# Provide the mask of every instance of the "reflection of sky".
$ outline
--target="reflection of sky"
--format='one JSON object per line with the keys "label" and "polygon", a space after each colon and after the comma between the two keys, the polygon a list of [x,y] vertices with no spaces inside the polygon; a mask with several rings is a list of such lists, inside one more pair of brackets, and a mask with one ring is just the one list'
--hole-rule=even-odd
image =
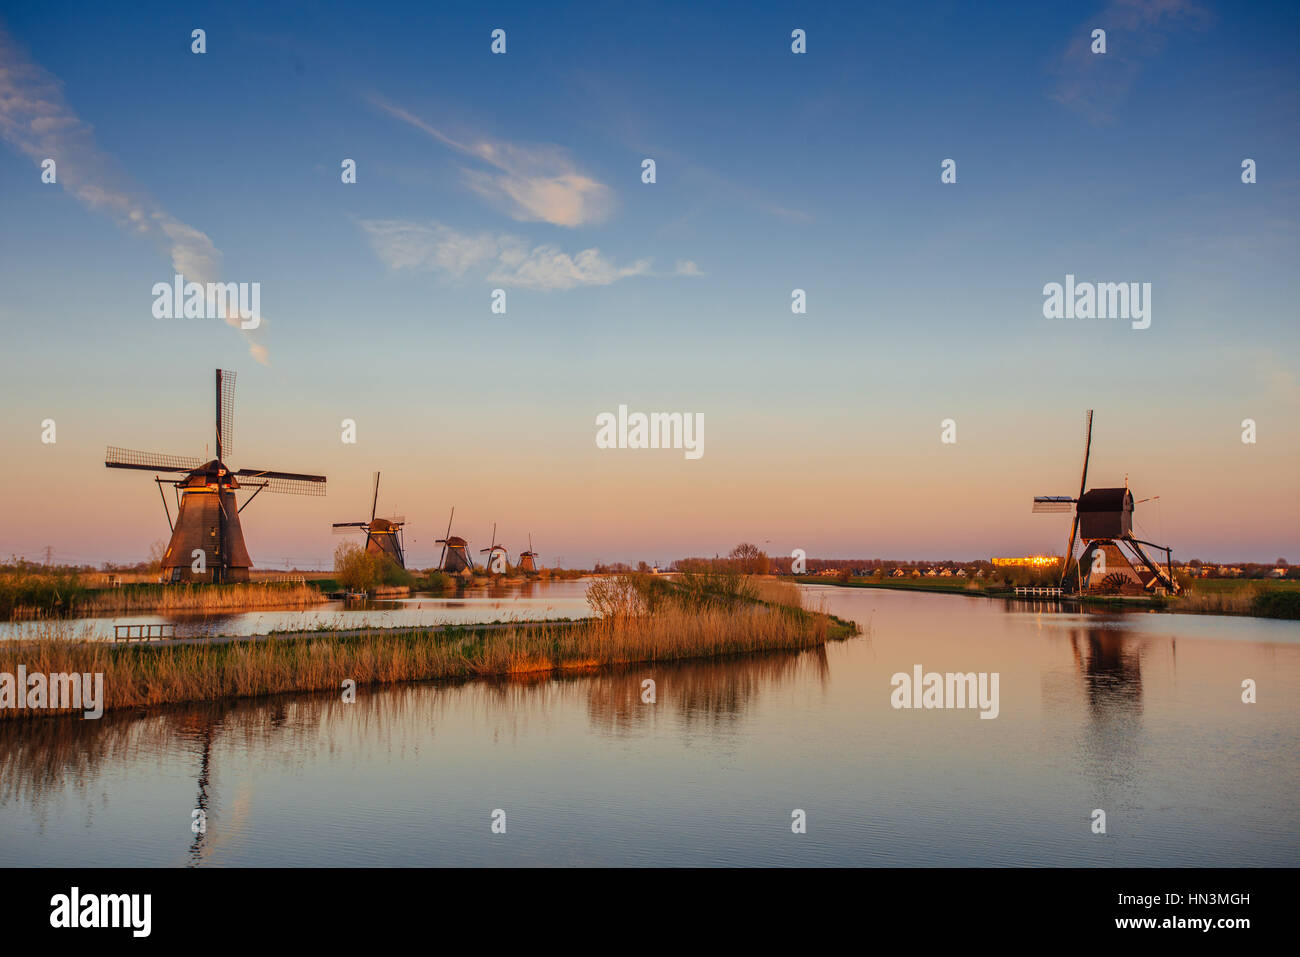
{"label": "reflection of sky", "polygon": [[[44,722],[28,729],[0,723],[0,864],[183,864],[189,859],[189,820],[209,732],[208,834],[201,857],[209,864],[804,864],[1293,865],[1300,854],[1300,818],[1291,799],[1300,778],[1294,743],[1300,730],[1300,652],[1255,619],[1235,619],[1239,641],[1189,637],[1179,616],[1134,616],[1146,629],[1093,628],[1069,616],[1005,614],[999,602],[951,596],[821,589],[832,612],[860,621],[865,636],[816,652],[646,666],[592,676],[361,689],[353,706],[324,695],[106,717],[100,722]],[[981,721],[975,711],[895,711],[889,704],[891,675],[920,663],[926,670],[1000,672],[1000,717]],[[492,808],[507,810],[507,838],[495,840],[487,829]],[[1258,705],[1239,703],[1241,677],[1262,683]],[[808,811],[809,833],[795,837],[788,828],[794,807]],[[1089,814],[1099,806],[1108,812],[1108,835],[1091,835]],[[641,681],[656,680],[657,704],[640,703]]]}
{"label": "reflection of sky", "polygon": [[[685,1],[627,9],[612,19],[594,2],[540,18],[522,3],[493,7],[511,33],[506,57],[487,53],[489,25],[475,8],[410,3],[380,11],[337,5],[312,18],[250,4],[194,11],[208,31],[208,54],[188,53],[188,29],[162,4],[76,12],[77,31],[55,3],[6,11],[15,48],[59,84],[71,114],[93,130],[96,160],[61,155],[62,185],[40,184],[38,158],[9,141],[0,150],[0,282],[2,286],[0,551],[93,562],[142,558],[167,528],[147,476],[103,471],[106,444],[198,456],[210,439],[212,367],[237,369],[235,465],[328,473],[327,500],[264,496],[245,513],[248,545],[259,567],[328,563],[331,522],[358,518],[375,468],[386,472],[381,509],[404,512],[413,564],[431,565],[452,503],[460,532],[478,546],[496,521],[514,554],[532,531],[544,561],[657,560],[727,551],[743,538],[818,555],[954,558],[1060,550],[1068,534],[1060,519],[1029,514],[1030,496],[1074,492],[1084,409],[1097,409],[1092,480],[1162,497],[1138,509],[1147,537],[1171,542],[1182,557],[1264,560],[1300,551],[1297,224],[1296,6],[1274,2],[1243,18],[1227,4],[1141,1],[1080,13],[1032,2],[994,18],[979,5],[926,4],[791,14],[785,5],[748,4],[710,14]],[[149,289],[172,274],[168,244],[131,235],[69,193],[79,160],[100,188],[131,189],[214,244],[224,280],[261,282],[270,366],[257,364],[240,333],[218,322],[153,320]],[[596,450],[594,416],[618,407],[705,413],[705,456]],[[1041,287],[1070,273],[1082,280],[1151,282],[1153,325],[1043,320]],[[1110,26],[1107,56],[1080,51],[1098,21]],[[809,34],[808,55],[787,52],[794,17]],[[516,251],[535,272],[493,278]],[[506,317],[487,312],[495,287],[510,293]],[[58,445],[38,444],[40,421],[57,420]],[[342,157],[358,160],[358,183],[338,182]],[[337,440],[343,418],[359,423],[356,447]],[[958,183],[939,184],[940,160],[958,161]],[[1258,160],[1258,184],[1239,182],[1244,156]],[[808,291],[808,315],[788,311],[793,288]],[[958,422],[958,444],[939,444],[940,421]],[[1242,419],[1258,421],[1258,445],[1239,442]],[[658,183],[639,182],[645,156],[657,158]],[[556,263],[583,278],[557,289]]]}

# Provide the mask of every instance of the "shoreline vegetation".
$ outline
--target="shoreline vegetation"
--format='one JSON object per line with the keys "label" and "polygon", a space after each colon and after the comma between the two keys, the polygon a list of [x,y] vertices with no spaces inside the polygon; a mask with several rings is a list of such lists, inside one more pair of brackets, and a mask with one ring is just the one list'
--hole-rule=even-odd
{"label": "shoreline vegetation", "polygon": [[[104,674],[104,710],[114,710],[316,691],[342,691],[345,680],[355,681],[357,687],[423,681],[534,676],[662,662],[809,649],[859,634],[858,627],[823,610],[804,608],[802,592],[792,582],[723,573],[686,574],[678,582],[634,574],[594,579],[587,597],[597,617],[567,622],[522,622],[505,627],[473,625],[433,628],[375,630],[343,636],[328,631],[276,640],[251,640],[159,646],[80,641],[60,633],[57,620],[48,623],[48,638],[0,643],[0,673],[15,674],[21,664],[28,674]],[[76,712],[3,708],[0,720],[68,715]]]}
{"label": "shoreline vegetation", "polygon": [[347,593],[362,591],[370,598],[394,598],[417,592],[454,595],[466,589],[502,583],[571,580],[588,574],[579,570],[544,569],[534,577],[499,575],[452,576],[436,570],[408,572],[391,565],[380,573],[367,572],[360,581],[328,577],[257,580],[227,584],[161,584],[156,581],[130,581],[107,585],[93,581],[108,577],[72,568],[47,567],[18,561],[0,564],[0,620],[52,620],[129,613],[223,613],[274,608],[290,609],[307,607],[344,597]]}
{"label": "shoreline vegetation", "polygon": [[1175,613],[1257,617],[1300,620],[1300,582],[1290,580],[1214,579],[1197,582],[1188,586],[1182,595],[1171,597],[1142,597],[1088,596],[1084,598],[1031,598],[1015,595],[1012,587],[990,582],[914,579],[813,576],[797,576],[793,579],[802,584],[817,584],[856,588],[870,588],[1020,600],[1055,601],[1062,600],[1079,605],[1118,609],[1147,609]]}

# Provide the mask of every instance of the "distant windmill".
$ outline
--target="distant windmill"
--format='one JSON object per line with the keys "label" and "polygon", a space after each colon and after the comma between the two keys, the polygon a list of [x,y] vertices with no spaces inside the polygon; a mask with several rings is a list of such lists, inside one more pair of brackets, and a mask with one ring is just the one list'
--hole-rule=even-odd
{"label": "distant windmill", "polygon": [[529,533],[529,549],[520,554],[519,571],[526,573],[537,573],[536,560],[537,554],[533,549],[531,537],[531,533]]}
{"label": "distant windmill", "polygon": [[403,527],[405,523],[404,517],[376,518],[377,500],[380,478],[380,472],[376,471],[373,480],[372,515],[370,522],[333,523],[334,534],[346,534],[350,529],[361,528],[366,530],[365,552],[384,554],[404,570],[404,542]]}
{"label": "distant windmill", "polygon": [[489,571],[497,572],[497,570],[494,565],[494,559],[497,553],[501,554],[508,566],[508,552],[504,545],[497,544],[495,540],[497,526],[494,522],[492,535],[491,544],[488,548],[480,549],[480,554],[487,553],[487,558],[485,564]]}
{"label": "distant windmill", "polygon": [[[1163,591],[1176,595],[1181,590],[1172,570],[1172,552],[1168,547],[1136,539],[1132,534],[1133,496],[1126,483],[1122,488],[1085,489],[1091,442],[1093,411],[1087,410],[1085,453],[1078,497],[1060,496],[1035,496],[1032,511],[1047,513],[1074,512],[1069,540],[1063,561],[1060,580],[1062,585],[1072,563],[1076,535],[1082,539],[1085,547],[1079,561],[1079,590],[1105,593]],[[1143,552],[1141,545],[1165,551],[1166,565],[1163,570]]]}
{"label": "distant windmill", "polygon": [[[247,581],[252,563],[246,548],[238,514],[264,489],[277,493],[324,496],[326,489],[326,476],[261,469],[228,470],[223,459],[233,448],[233,410],[235,373],[217,369],[216,374],[216,458],[204,463],[201,459],[128,450],[110,446],[106,452],[106,467],[182,474],[179,480],[156,478],[172,534],[162,561],[163,581],[197,581],[217,583]],[[173,527],[162,484],[173,484],[178,498],[178,517]],[[237,506],[235,490],[256,489],[242,504]]]}
{"label": "distant windmill", "polygon": [[439,561],[439,567],[442,571],[453,574],[459,573],[463,571],[471,572],[475,569],[468,548],[468,543],[464,538],[450,535],[454,513],[453,505],[446,533],[443,539],[435,540],[444,546]]}

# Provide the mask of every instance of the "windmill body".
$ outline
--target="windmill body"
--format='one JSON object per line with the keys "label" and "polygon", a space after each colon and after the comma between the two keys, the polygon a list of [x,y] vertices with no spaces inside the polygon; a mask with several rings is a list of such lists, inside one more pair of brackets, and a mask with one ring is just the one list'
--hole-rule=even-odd
{"label": "windmill body", "polygon": [[531,538],[531,534],[529,534],[529,549],[521,553],[519,557],[519,570],[524,573],[529,574],[536,574],[538,570],[536,564],[537,553],[533,549]]}
{"label": "windmill body", "polygon": [[[1125,487],[1085,489],[1091,444],[1093,412],[1089,409],[1086,419],[1085,457],[1078,496],[1038,496],[1034,498],[1033,512],[1074,512],[1074,518],[1061,572],[1062,586],[1072,563],[1076,534],[1083,544],[1083,551],[1079,559],[1079,592],[1101,594],[1179,594],[1180,587],[1173,572],[1171,548],[1138,539],[1133,535],[1134,498],[1126,483]],[[1166,561],[1163,568],[1149,557],[1142,546],[1164,552]]]}
{"label": "windmill body", "polygon": [[452,536],[439,542],[445,545],[441,570],[450,574],[471,573],[474,569],[473,561],[469,553],[469,543],[465,539],[458,536]]}
{"label": "windmill body", "polygon": [[496,564],[496,558],[500,554],[503,569],[509,566],[508,552],[504,545],[496,543],[495,538],[497,526],[494,522],[491,544],[488,548],[480,549],[480,554],[486,553],[487,557],[484,561],[485,568],[490,572],[497,575]]}
{"label": "windmill body", "polygon": [[454,505],[449,516],[447,530],[443,538],[436,541],[444,546],[439,561],[439,570],[449,574],[457,574],[468,576],[473,574],[474,568],[472,557],[469,551],[469,544],[464,538],[450,535],[454,513]]}
{"label": "windmill body", "polygon": [[[172,485],[179,502],[177,516],[162,562],[162,579],[166,582],[197,582],[220,583],[248,581],[252,562],[244,541],[240,512],[264,490],[282,494],[325,495],[326,476],[264,469],[228,469],[222,458],[232,450],[235,373],[216,370],[216,458],[205,462],[200,459],[108,447],[105,462],[107,468],[152,471],[171,525],[171,516],[163,486]],[[253,493],[239,506],[235,493],[241,489]]]}
{"label": "windmill body", "polygon": [[[196,581],[237,582],[248,581],[252,562],[245,544],[235,492],[240,487],[232,475],[223,483],[224,467],[215,459],[180,483],[180,508],[173,532],[162,560],[163,581]],[[206,552],[207,576],[193,571],[195,550]]]}

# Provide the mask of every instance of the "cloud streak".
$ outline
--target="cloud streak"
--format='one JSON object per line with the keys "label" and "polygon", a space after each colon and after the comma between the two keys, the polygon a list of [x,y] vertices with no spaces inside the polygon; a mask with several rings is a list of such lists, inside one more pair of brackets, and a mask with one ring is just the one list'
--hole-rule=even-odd
{"label": "cloud streak", "polygon": [[574,227],[603,222],[613,211],[615,200],[611,189],[578,169],[565,149],[548,144],[523,146],[481,137],[470,143],[460,142],[406,110],[380,99],[373,99],[373,103],[384,112],[425,133],[449,148],[479,161],[486,169],[462,168],[465,186],[518,222],[544,222],[567,227]]}
{"label": "cloud streak", "polygon": [[[1104,125],[1113,121],[1114,115],[1123,104],[1141,72],[1144,60],[1156,56],[1163,48],[1167,33],[1180,25],[1201,30],[1210,23],[1211,15],[1193,0],[1112,0],[1106,7],[1075,30],[1074,39],[1064,52],[1055,68],[1060,80],[1049,98],[1085,116],[1094,124]],[[1091,53],[1093,28],[1105,29],[1107,34],[1107,51],[1104,55]]]}
{"label": "cloud streak", "polygon": [[[58,185],[92,211],[112,217],[122,230],[151,242],[170,258],[172,268],[192,281],[204,283],[218,280],[222,255],[205,233],[173,217],[155,201],[129,183],[110,156],[99,147],[91,126],[80,118],[66,101],[61,81],[27,56],[4,27],[0,25],[0,137],[39,166],[46,158],[55,159]],[[251,355],[265,365],[268,361],[267,348],[246,330]]]}
{"label": "cloud streak", "polygon": [[[450,280],[473,274],[489,282],[545,291],[562,291],[582,286],[607,285],[629,277],[657,277],[650,259],[639,259],[626,265],[617,265],[594,247],[570,254],[551,244],[535,245],[518,236],[482,232],[469,235],[437,222],[425,224],[398,220],[366,220],[359,223],[377,257],[391,269],[433,273]],[[695,276],[703,274],[693,261],[681,260],[670,275]]]}

